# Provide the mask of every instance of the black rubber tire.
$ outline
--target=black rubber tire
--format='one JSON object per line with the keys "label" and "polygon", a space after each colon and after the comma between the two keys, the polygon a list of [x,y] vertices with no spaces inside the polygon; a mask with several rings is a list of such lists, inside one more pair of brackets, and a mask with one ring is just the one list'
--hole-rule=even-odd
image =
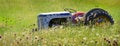
{"label": "black rubber tire", "polygon": [[[114,21],[110,14],[106,11],[100,8],[95,8],[91,10],[85,15],[85,21],[84,25],[90,25],[91,24],[90,21],[91,21],[102,15],[103,16],[104,16],[108,19],[112,26],[114,23]],[[96,16],[93,15],[96,14]]]}

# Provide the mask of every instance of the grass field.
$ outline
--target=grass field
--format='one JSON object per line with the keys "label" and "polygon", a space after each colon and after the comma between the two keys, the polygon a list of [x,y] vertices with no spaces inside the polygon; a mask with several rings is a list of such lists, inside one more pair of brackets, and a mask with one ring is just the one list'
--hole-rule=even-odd
{"label": "grass field", "polygon": [[[119,19],[120,15],[120,5],[119,0],[85,0],[0,0],[0,46],[79,46],[111,46],[120,46],[120,17]],[[34,32],[34,29],[37,28],[37,17],[39,13],[48,12],[52,12],[63,11],[64,8],[71,8],[75,9],[79,11],[84,11],[86,12],[93,8],[101,8],[107,10],[111,15],[114,19],[115,20],[115,24],[111,26],[95,27],[97,26],[92,27],[86,26],[68,26],[61,28],[53,28],[41,31],[38,31]]]}

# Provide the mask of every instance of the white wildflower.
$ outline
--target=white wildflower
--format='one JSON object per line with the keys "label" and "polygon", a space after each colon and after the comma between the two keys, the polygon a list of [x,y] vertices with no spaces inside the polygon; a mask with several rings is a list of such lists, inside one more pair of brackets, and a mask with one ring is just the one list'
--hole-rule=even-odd
{"label": "white wildflower", "polygon": [[62,27],[64,26],[60,26],[60,29],[64,28]]}
{"label": "white wildflower", "polygon": [[99,36],[99,33],[96,33],[96,36]]}
{"label": "white wildflower", "polygon": [[95,41],[91,40],[90,43],[93,43]]}
{"label": "white wildflower", "polygon": [[92,31],[96,30],[94,29],[96,28],[92,28]]}
{"label": "white wildflower", "polygon": [[120,35],[115,35],[116,37],[120,37]]}
{"label": "white wildflower", "polygon": [[115,40],[117,40],[117,38],[112,39]]}
{"label": "white wildflower", "polygon": [[86,36],[85,38],[84,36],[83,40],[87,40]]}

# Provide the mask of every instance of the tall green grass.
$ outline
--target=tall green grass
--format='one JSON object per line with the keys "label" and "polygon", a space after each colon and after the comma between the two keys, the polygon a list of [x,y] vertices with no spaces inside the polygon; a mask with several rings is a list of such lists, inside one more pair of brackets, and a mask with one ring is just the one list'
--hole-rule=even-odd
{"label": "tall green grass", "polygon": [[[5,46],[5,45],[8,46],[11,44],[13,44],[10,46],[17,46],[14,44],[21,45],[29,45],[33,46],[40,45],[69,45],[79,45],[83,46],[87,45],[92,46],[96,45],[103,46],[101,45],[106,46],[114,43],[114,40],[117,40],[117,43],[120,43],[119,38],[120,40],[120,25],[120,20],[119,16],[120,10],[120,5],[119,0],[86,0],[0,0],[0,36],[2,36],[2,38],[0,38],[0,45]],[[107,27],[105,26],[101,28],[102,27],[92,27],[92,28],[88,26],[89,27],[83,26],[68,26],[61,29],[61,28],[54,29],[54,28],[46,30],[45,30],[38,32],[33,32],[31,31],[35,28],[37,28],[37,17],[39,13],[48,12],[56,12],[63,11],[64,8],[71,8],[75,9],[79,11],[83,11],[87,12],[91,9],[96,8],[101,8],[107,10],[111,15],[115,21],[115,24],[112,26]],[[108,42],[104,40],[104,38],[108,39],[111,43],[106,43]],[[38,41],[34,41],[36,36],[39,37]],[[26,39],[26,37],[30,37],[30,40]],[[22,41],[19,41],[19,39],[22,39]],[[19,42],[19,44],[16,43]],[[24,35],[26,36],[21,36]]]}

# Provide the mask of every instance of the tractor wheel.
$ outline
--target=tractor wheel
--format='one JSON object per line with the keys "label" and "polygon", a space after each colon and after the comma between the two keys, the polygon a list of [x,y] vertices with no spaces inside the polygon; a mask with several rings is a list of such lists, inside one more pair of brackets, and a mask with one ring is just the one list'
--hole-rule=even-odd
{"label": "tractor wheel", "polygon": [[109,25],[107,24],[112,25],[114,24],[114,21],[110,14],[106,11],[102,9],[98,8],[97,8],[90,10],[85,16],[85,23],[83,24],[88,25],[102,25],[100,24],[107,25],[105,24]]}

